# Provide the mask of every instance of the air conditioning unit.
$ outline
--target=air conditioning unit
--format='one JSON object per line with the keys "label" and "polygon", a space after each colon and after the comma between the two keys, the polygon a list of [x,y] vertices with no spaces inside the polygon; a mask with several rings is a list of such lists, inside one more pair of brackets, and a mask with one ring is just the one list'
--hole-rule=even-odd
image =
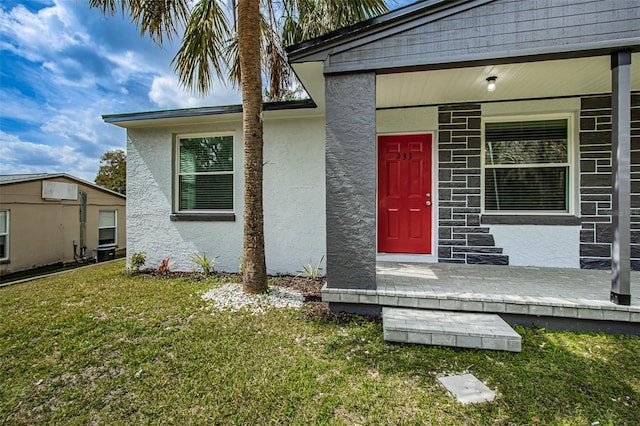
{"label": "air conditioning unit", "polygon": [[115,248],[113,247],[99,247],[95,249],[95,257],[97,262],[103,262],[115,259]]}

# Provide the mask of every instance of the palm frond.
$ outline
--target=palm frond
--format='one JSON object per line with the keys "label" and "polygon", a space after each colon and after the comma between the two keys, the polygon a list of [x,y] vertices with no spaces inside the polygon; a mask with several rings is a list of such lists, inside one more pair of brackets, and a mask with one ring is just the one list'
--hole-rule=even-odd
{"label": "palm frond", "polygon": [[[228,79],[233,85],[239,85],[241,74],[237,34],[237,0],[198,0],[194,5],[192,0],[89,0],[90,7],[99,9],[103,15],[113,15],[119,12],[129,15],[142,34],[147,34],[158,43],[162,43],[165,38],[170,40],[184,27],[184,33],[179,50],[172,63],[182,85],[200,93],[208,93],[216,76],[222,80]],[[287,62],[284,47],[372,17],[388,11],[384,0],[259,0],[261,4],[261,53],[263,73],[268,86],[265,91],[268,100],[279,100],[289,91],[293,77]],[[230,8],[229,12],[224,9],[226,3]]]}
{"label": "palm frond", "polygon": [[123,15],[128,14],[131,18],[132,22],[138,27],[142,35],[148,34],[155,42],[161,44],[165,37],[170,41],[174,35],[177,35],[179,30],[187,20],[189,16],[189,0],[89,0],[89,7],[99,9],[103,15],[113,15],[120,10]]}
{"label": "palm frond", "polygon": [[172,63],[182,85],[191,88],[199,93],[208,93],[211,87],[215,77],[224,79],[228,70],[229,59],[228,45],[233,41],[227,16],[219,1],[200,0],[195,6],[191,13],[186,27],[181,46]]}
{"label": "palm frond", "polygon": [[283,28],[283,41],[289,45],[320,36],[329,32],[385,13],[389,10],[384,0],[283,0],[283,9],[285,13]]}
{"label": "palm frond", "polygon": [[266,5],[263,9],[261,28],[263,71],[267,79],[267,87],[265,90],[265,96],[268,101],[281,100],[291,83],[291,73],[287,61],[283,46],[279,24],[279,17],[274,9],[272,1],[265,1]]}
{"label": "palm frond", "polygon": [[227,45],[225,51],[225,55],[228,61],[227,63],[228,67],[228,77],[231,83],[236,87],[240,87],[241,75],[239,55],[239,51],[237,33],[234,33],[231,39]]}

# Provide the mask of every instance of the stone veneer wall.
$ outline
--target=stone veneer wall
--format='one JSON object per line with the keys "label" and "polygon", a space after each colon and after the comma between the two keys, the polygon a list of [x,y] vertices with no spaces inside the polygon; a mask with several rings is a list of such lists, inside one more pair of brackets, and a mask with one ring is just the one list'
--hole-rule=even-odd
{"label": "stone veneer wall", "polygon": [[[611,158],[611,96],[585,96],[581,100],[579,143],[580,147],[580,205],[582,224],[580,235],[580,267],[586,269],[609,269],[611,265],[611,246],[613,235],[611,220],[611,193],[612,189]],[[640,93],[633,93],[632,97],[631,120],[631,265],[633,270],[640,270]]]}
{"label": "stone veneer wall", "polygon": [[481,104],[472,103],[439,106],[438,111],[438,155],[439,159],[438,182],[439,217],[438,240],[438,262],[505,265],[509,263],[508,256],[502,254],[502,248],[495,247],[495,241],[488,228],[480,226],[481,194]]}

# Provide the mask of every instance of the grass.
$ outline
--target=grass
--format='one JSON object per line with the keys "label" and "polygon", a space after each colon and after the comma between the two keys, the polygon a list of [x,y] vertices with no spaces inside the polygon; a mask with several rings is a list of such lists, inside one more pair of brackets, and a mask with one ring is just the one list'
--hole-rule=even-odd
{"label": "grass", "polygon": [[[446,348],[384,343],[380,325],[355,318],[350,324],[304,320],[300,310],[272,310],[262,315],[213,311],[198,295],[216,283],[215,278],[196,282],[185,279],[157,279],[123,274],[124,262],[114,262],[0,289],[0,424],[345,424],[577,424],[637,424],[640,417],[640,338],[608,335],[555,332],[517,327],[523,338],[522,354],[467,350],[457,352]],[[454,401],[437,383],[437,375],[471,372],[500,394],[493,403],[463,406]]]}

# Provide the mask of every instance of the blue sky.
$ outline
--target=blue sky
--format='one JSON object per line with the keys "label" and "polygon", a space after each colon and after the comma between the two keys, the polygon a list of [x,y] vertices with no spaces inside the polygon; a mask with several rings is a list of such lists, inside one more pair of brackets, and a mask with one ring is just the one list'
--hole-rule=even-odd
{"label": "blue sky", "polygon": [[[102,121],[103,114],[241,103],[239,91],[219,83],[207,97],[199,97],[180,88],[170,64],[177,48],[177,40],[161,47],[146,38],[140,37],[138,30],[122,15],[105,18],[97,10],[88,8],[88,0],[1,0],[0,5],[0,174],[65,172],[92,182],[98,170],[100,156],[108,150],[125,148],[125,131]],[[390,6],[394,8],[413,0],[398,0]]]}

